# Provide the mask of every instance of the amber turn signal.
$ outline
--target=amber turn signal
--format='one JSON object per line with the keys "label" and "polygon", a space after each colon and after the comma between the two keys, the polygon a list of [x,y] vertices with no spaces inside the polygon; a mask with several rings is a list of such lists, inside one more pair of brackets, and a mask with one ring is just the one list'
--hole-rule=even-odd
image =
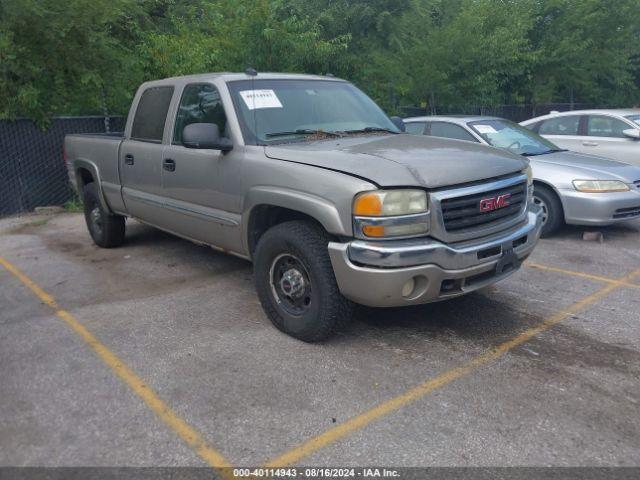
{"label": "amber turn signal", "polygon": [[376,192],[366,192],[356,196],[354,201],[353,212],[355,215],[366,216],[379,216],[382,212],[382,201],[379,194]]}

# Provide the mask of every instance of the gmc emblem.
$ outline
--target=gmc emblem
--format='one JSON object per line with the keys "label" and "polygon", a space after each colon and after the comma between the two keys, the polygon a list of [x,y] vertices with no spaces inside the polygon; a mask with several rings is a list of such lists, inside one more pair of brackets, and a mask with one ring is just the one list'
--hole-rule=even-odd
{"label": "gmc emblem", "polygon": [[510,205],[509,201],[511,194],[507,193],[490,198],[482,199],[479,204],[479,208],[480,212],[488,212],[492,211],[506,207]]}

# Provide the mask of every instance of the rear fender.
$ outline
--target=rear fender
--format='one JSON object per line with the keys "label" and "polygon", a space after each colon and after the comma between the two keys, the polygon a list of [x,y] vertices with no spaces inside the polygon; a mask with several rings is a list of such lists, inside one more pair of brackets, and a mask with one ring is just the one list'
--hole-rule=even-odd
{"label": "rear fender", "polygon": [[75,174],[76,188],[80,197],[82,197],[82,194],[84,185],[82,177],[78,173],[80,169],[84,169],[90,172],[94,182],[98,185],[99,199],[101,205],[106,212],[113,213],[113,212],[107,203],[103,192],[99,170],[96,164],[89,160],[81,159],[73,160],[73,170]]}

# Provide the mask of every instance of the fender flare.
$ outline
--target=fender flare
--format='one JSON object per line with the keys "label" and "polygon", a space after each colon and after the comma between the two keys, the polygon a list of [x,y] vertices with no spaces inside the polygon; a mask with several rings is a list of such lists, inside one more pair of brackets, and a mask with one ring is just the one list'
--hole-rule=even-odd
{"label": "fender flare", "polygon": [[101,179],[97,165],[92,161],[84,159],[75,159],[72,165],[75,176],[76,185],[76,189],[80,197],[82,197],[82,189],[83,185],[82,180],[78,173],[79,169],[85,169],[89,171],[98,187],[99,195],[99,200],[103,208],[109,213],[113,214],[113,212],[107,203],[102,188]]}
{"label": "fender flare", "polygon": [[305,214],[319,222],[328,233],[343,236],[352,236],[352,227],[350,223],[346,225],[336,205],[324,198],[297,190],[280,187],[266,186],[258,186],[249,190],[245,198],[242,220],[243,241],[245,249],[249,252],[249,222],[254,208],[261,205],[265,205],[284,208]]}

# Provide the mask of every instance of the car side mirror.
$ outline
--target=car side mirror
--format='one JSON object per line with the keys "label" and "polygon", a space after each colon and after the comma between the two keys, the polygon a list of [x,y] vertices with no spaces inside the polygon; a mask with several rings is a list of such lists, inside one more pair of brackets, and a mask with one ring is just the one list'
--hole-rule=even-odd
{"label": "car side mirror", "polygon": [[406,130],[404,122],[401,117],[395,116],[391,116],[390,119],[395,126],[402,132],[405,132]]}
{"label": "car side mirror", "polygon": [[634,139],[640,139],[640,130],[634,128],[630,128],[630,129],[623,130],[623,134],[627,137]]}
{"label": "car side mirror", "polygon": [[186,148],[201,149],[211,149],[220,150],[224,152],[230,151],[233,147],[231,140],[225,137],[221,137],[218,125],[213,123],[193,123],[186,126],[183,130],[182,139],[182,143]]}

